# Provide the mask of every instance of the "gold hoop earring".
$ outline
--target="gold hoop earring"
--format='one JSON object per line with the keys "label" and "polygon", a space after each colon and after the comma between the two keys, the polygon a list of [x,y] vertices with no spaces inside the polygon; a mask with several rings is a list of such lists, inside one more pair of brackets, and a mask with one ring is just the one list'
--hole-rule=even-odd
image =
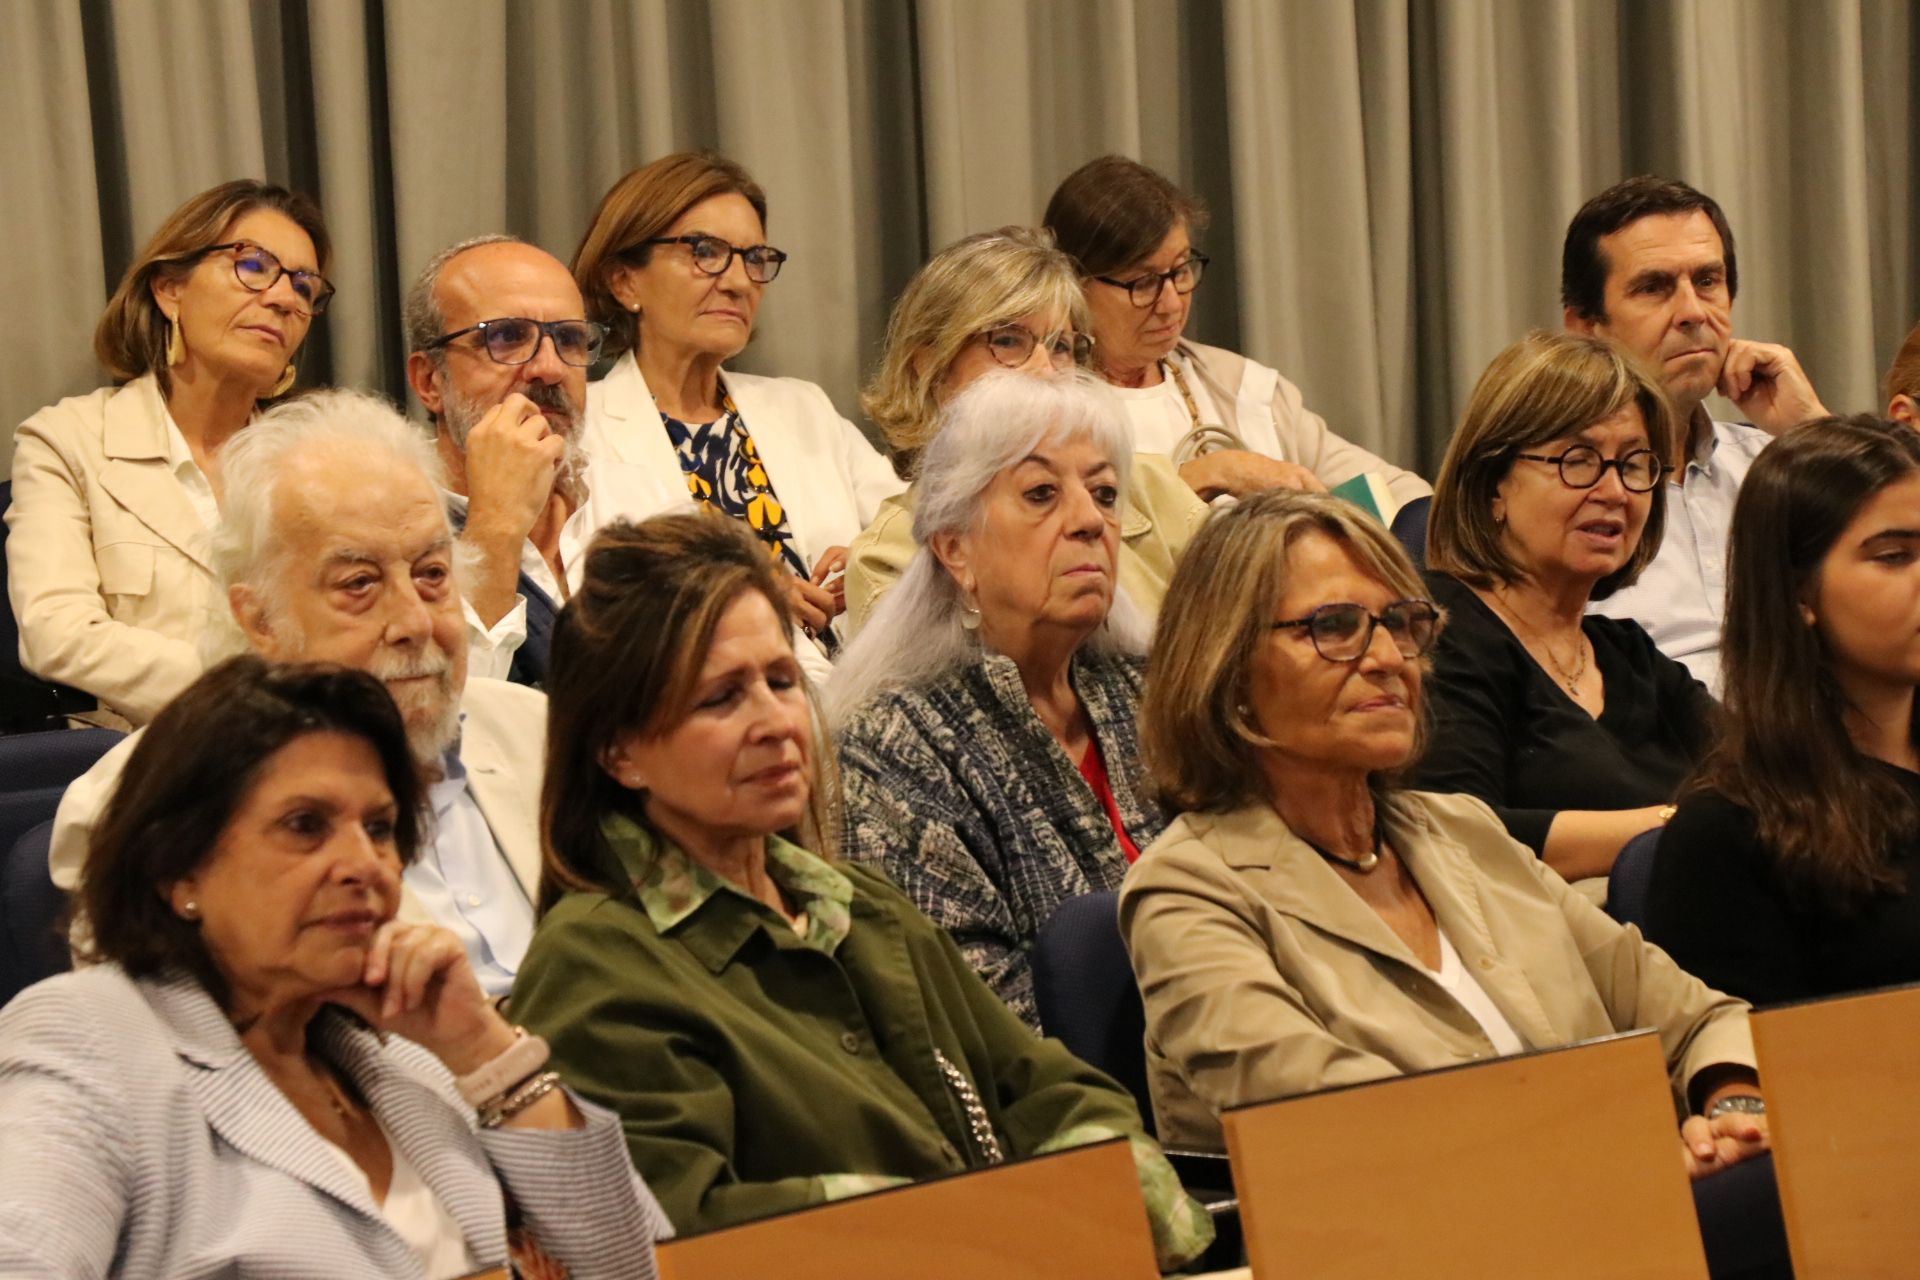
{"label": "gold hoop earring", "polygon": [[290,362],[285,368],[282,375],[268,392],[265,398],[276,398],[286,393],[293,386],[297,373],[297,366]]}
{"label": "gold hoop earring", "polygon": [[186,356],[186,347],[181,326],[176,319],[168,321],[169,332],[166,351],[168,366],[173,367],[181,366]]}

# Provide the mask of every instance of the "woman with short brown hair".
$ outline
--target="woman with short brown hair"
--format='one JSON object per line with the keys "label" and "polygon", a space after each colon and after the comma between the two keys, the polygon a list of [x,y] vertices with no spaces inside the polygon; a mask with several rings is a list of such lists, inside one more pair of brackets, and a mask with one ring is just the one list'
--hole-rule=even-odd
{"label": "woman with short brown hair", "polygon": [[1534,333],[1498,355],[1479,379],[1443,462],[1429,520],[1427,553],[1429,594],[1453,616],[1434,654],[1433,700],[1438,732],[1413,781],[1425,789],[1473,794],[1492,806],[1518,841],[1533,849],[1568,880],[1589,879],[1596,893],[1624,843],[1665,820],[1681,783],[1708,745],[1713,700],[1686,668],[1661,654],[1638,623],[1589,614],[1588,604],[1630,584],[1653,559],[1663,532],[1667,494],[1661,479],[1677,422],[1659,382],[1618,347],[1583,335]]}
{"label": "woman with short brown hair", "polygon": [[1091,160],[1062,181],[1048,203],[1043,222],[1078,267],[1095,341],[1093,366],[1117,391],[1133,424],[1137,447],[1144,453],[1171,456],[1189,484],[1204,498],[1277,486],[1310,491],[1341,487],[1390,520],[1396,508],[1432,492],[1425,480],[1332,433],[1323,419],[1305,406],[1300,390],[1278,372],[1235,352],[1194,342],[1182,336],[1209,257],[1194,245],[1209,220],[1204,203],[1151,168],[1123,156],[1110,155]]}
{"label": "woman with short brown hair", "polygon": [[7,545],[9,597],[20,631],[23,663],[34,675],[80,688],[130,723],[143,723],[201,671],[196,638],[226,606],[217,596],[206,540],[219,515],[221,448],[251,420],[259,403],[284,394],[294,382],[298,349],[334,291],[324,277],[332,247],[319,209],[307,197],[261,182],[239,179],[200,193],[172,213],[132,262],[97,325],[94,352],[119,385],[62,401],[33,415],[16,431]]}
{"label": "woman with short brown hair", "polygon": [[767,196],[740,165],[704,150],[667,155],[625,175],[604,195],[572,264],[591,319],[607,327],[606,353],[620,357],[606,377],[590,386],[583,446],[589,455],[626,464],[597,472],[595,483],[623,488],[608,500],[630,518],[642,518],[688,501],[743,522],[784,570],[780,580],[806,637],[800,652],[817,680],[829,672],[826,656],[839,641],[833,622],[846,606],[841,579],[848,544],[874,517],[882,501],[904,487],[880,454],[811,381],[737,374],[724,366],[750,342],[761,298],[789,256],[766,242]]}

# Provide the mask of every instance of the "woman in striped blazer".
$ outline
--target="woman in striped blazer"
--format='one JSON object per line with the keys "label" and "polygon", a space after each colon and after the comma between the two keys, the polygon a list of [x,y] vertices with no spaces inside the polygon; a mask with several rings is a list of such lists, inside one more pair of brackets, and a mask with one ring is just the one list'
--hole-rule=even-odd
{"label": "woman in striped blazer", "polygon": [[545,1042],[510,1027],[483,995],[459,941],[443,928],[395,923],[401,869],[417,848],[422,792],[392,700],[373,676],[326,667],[273,667],[247,656],[213,669],[157,717],[134,753],[91,849],[83,894],[99,964],[34,986],[0,1011],[0,1275],[21,1276],[455,1277],[507,1273],[510,1225],[522,1230],[514,1252],[543,1251],[577,1279],[654,1277],[653,1240],[670,1232],[655,1200],[633,1172],[615,1116],[575,1097],[547,1070]]}

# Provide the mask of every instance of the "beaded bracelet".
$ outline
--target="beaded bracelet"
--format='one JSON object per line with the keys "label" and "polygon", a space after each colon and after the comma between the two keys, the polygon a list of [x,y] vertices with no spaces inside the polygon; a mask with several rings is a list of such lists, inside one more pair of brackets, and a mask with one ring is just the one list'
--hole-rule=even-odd
{"label": "beaded bracelet", "polygon": [[479,1126],[485,1129],[495,1128],[522,1112],[561,1084],[561,1076],[556,1072],[548,1071],[534,1076],[518,1085],[511,1093],[486,1105],[479,1113]]}

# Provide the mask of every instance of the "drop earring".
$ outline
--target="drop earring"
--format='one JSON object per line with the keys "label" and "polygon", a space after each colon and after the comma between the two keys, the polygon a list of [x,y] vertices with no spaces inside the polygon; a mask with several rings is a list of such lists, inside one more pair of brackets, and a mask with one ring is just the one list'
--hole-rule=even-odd
{"label": "drop earring", "polygon": [[285,368],[282,375],[268,392],[266,398],[276,398],[286,393],[294,384],[297,372],[296,365],[290,362]]}
{"label": "drop earring", "polygon": [[186,349],[182,329],[177,319],[168,320],[167,362],[170,367],[177,367],[183,363],[186,355]]}

